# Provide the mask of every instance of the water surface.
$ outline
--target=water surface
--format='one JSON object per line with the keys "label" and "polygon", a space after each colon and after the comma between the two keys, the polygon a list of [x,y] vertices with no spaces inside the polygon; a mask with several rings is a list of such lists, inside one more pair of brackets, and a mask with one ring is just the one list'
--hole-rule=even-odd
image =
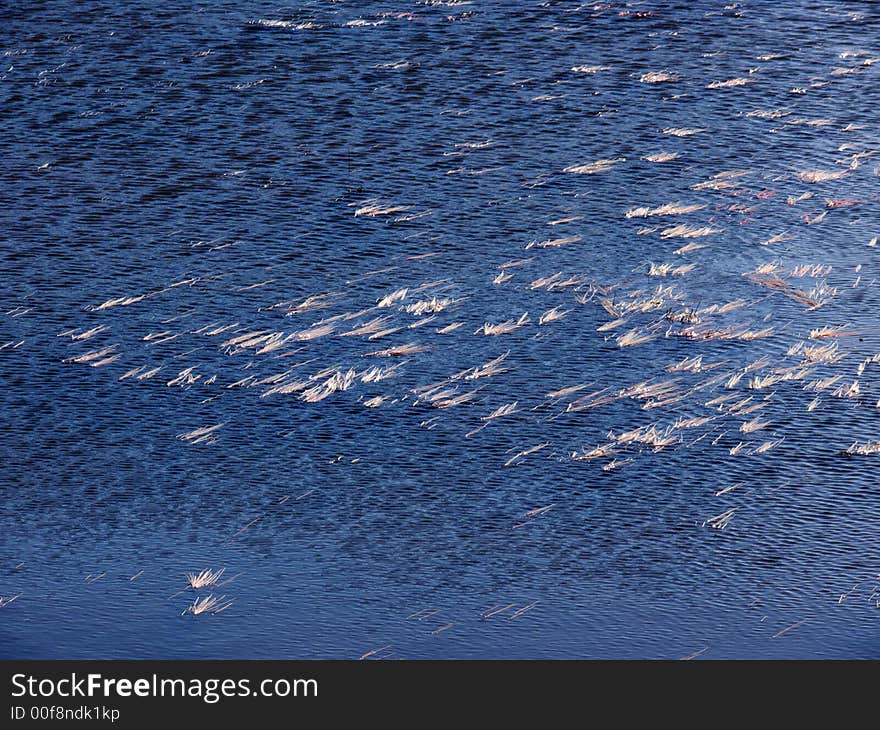
{"label": "water surface", "polygon": [[[877,454],[845,456],[844,449],[880,440],[880,346],[877,237],[880,14],[872,2],[471,2],[14,2],[3,9],[0,249],[0,597],[17,599],[0,607],[0,655],[7,658],[741,658],[878,658]],[[213,594],[233,603],[220,614],[181,615],[205,590],[186,589],[186,575],[207,568],[226,570]],[[698,208],[669,215],[625,215],[671,203]],[[520,321],[506,334],[485,334],[484,325]],[[491,375],[474,370],[502,356]],[[605,444],[601,458],[574,459]]]}

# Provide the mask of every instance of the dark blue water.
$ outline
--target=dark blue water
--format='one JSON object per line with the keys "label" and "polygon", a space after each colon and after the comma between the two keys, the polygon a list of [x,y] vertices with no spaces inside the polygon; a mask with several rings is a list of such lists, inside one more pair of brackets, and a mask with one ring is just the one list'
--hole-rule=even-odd
{"label": "dark blue water", "polygon": [[[879,454],[840,453],[880,439],[880,333],[878,164],[880,6],[871,2],[518,2],[84,3],[19,1],[0,5],[0,187],[0,655],[6,658],[667,658],[880,658]],[[233,602],[221,613],[183,614],[195,599],[213,595]],[[186,573],[226,569],[215,588],[187,589]],[[483,324],[517,323],[505,334],[486,334]],[[473,370],[505,354],[492,376]],[[572,458],[599,446],[598,459]]]}

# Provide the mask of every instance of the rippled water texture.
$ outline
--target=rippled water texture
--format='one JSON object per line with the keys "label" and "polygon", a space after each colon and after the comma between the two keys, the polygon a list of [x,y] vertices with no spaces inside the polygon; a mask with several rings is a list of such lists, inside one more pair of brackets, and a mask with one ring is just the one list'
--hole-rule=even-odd
{"label": "rippled water texture", "polygon": [[[877,540],[880,410],[878,76],[880,69],[880,6],[870,2],[525,2],[81,3],[5,2],[0,23],[3,206],[0,210],[0,655],[9,658],[760,658],[799,657],[880,658],[880,557]],[[187,573],[225,570],[211,587],[187,588]],[[196,616],[186,608],[212,595],[220,601]]]}

